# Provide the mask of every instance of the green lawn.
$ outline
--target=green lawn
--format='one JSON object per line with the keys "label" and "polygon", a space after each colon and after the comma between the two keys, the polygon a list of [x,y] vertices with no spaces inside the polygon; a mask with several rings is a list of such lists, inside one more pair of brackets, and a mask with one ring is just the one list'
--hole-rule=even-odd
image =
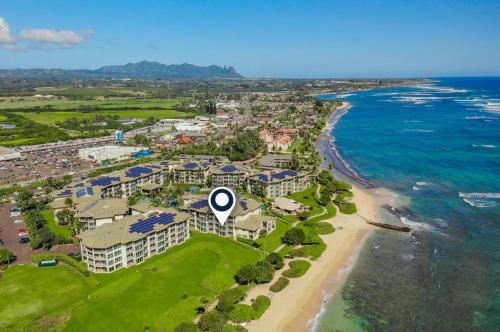
{"label": "green lawn", "polygon": [[70,227],[62,226],[58,225],[55,220],[54,215],[52,210],[44,210],[43,209],[42,214],[45,218],[47,221],[47,226],[56,234],[61,234],[67,239],[71,239],[72,237],[72,232]]}
{"label": "green lawn", "polygon": [[[245,264],[252,264],[263,258],[263,254],[229,239],[203,234],[194,234],[192,238],[185,244],[172,248],[165,253],[151,258],[142,264],[109,274],[94,274],[89,278],[85,278],[63,266],[49,269],[41,269],[30,266],[16,266],[9,269],[0,282],[0,308],[4,308],[0,315],[7,318],[0,322],[0,327],[41,316],[72,313],[65,330],[72,331],[142,331],[147,327],[152,331],[171,331],[180,322],[191,320],[195,317],[195,309],[199,306],[201,297],[212,298],[235,283],[233,277],[239,267]],[[48,300],[44,299],[51,291],[59,292],[63,296],[55,296]],[[19,301],[17,292],[21,287],[26,295]],[[26,280],[38,280],[34,285]],[[64,296],[67,292],[72,296]],[[24,308],[30,308],[29,313]]]}
{"label": "green lawn", "polygon": [[71,118],[86,119],[91,119],[95,118],[95,114],[99,114],[112,116],[116,115],[122,118],[141,118],[145,119],[152,117],[160,119],[165,118],[183,118],[193,116],[193,113],[181,112],[173,110],[108,110],[104,111],[96,111],[96,113],[85,113],[74,111],[66,111],[44,112],[39,113],[29,112],[16,112],[16,114],[23,116],[37,123],[49,125],[55,125],[56,122],[62,122]]}
{"label": "green lawn", "polygon": [[272,252],[281,245],[281,238],[287,230],[291,228],[291,222],[281,219],[277,219],[276,229],[272,233],[267,236],[257,239],[256,242],[261,246],[260,248],[268,252]]}

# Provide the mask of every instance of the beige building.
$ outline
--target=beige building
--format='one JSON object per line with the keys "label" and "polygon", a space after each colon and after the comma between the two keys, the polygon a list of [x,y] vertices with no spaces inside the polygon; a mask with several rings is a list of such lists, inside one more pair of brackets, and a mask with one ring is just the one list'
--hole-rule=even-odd
{"label": "beige building", "polygon": [[163,252],[171,247],[184,242],[189,238],[189,214],[170,209],[157,208],[145,214],[139,214],[132,216],[128,216],[116,222],[103,225],[93,230],[81,234],[81,247],[82,259],[88,266],[89,270],[97,273],[106,272],[112,272],[118,269],[135,265],[141,263],[147,258]]}
{"label": "beige building", "polygon": [[212,212],[208,204],[208,200],[206,196],[195,196],[185,200],[185,206],[181,209],[191,215],[190,228],[198,231],[236,238],[237,237],[243,237],[252,239],[256,239],[259,235],[261,230],[266,228],[266,232],[272,232],[276,227],[276,223],[275,218],[261,215],[262,213],[261,207],[262,203],[250,198],[238,197],[234,207],[224,225],[221,225]]}
{"label": "beige building", "polygon": [[250,175],[247,180],[247,189],[251,194],[262,195],[268,198],[274,199],[274,198],[287,195],[304,190],[310,186],[310,177],[308,172],[299,172],[291,170],[274,170],[272,171],[264,171]]}
{"label": "beige building", "polygon": [[294,200],[283,197],[277,197],[272,204],[272,207],[276,210],[282,213],[287,214],[295,214],[303,212],[306,210],[303,204],[300,203]]}
{"label": "beige building", "polygon": [[186,163],[177,165],[173,168],[174,178],[174,183],[189,184],[194,184],[202,186],[206,184],[207,178],[209,173],[208,169],[210,165],[208,162],[199,162],[201,163],[193,162],[188,162]]}
{"label": "beige building", "polygon": [[127,199],[121,198],[111,198],[107,199],[101,199],[78,206],[76,218],[78,218],[82,226],[81,231],[84,232],[95,229],[100,226],[120,220],[128,214],[129,209],[127,203]]}
{"label": "beige building", "polygon": [[237,165],[225,164],[226,165],[210,166],[209,171],[211,178],[211,187],[217,187],[221,186],[230,188],[237,189],[244,186],[246,178],[248,171],[246,167]]}

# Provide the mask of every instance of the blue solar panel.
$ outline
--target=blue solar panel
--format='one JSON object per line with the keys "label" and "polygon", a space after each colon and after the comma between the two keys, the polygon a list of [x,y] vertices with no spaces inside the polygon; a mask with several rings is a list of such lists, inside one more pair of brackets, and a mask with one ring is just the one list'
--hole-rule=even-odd
{"label": "blue solar panel", "polygon": [[184,167],[187,169],[194,169],[198,167],[199,165],[196,163],[191,163],[193,162],[184,164]]}
{"label": "blue solar panel", "polygon": [[97,179],[91,180],[90,183],[94,186],[107,186],[111,184],[113,183],[111,182],[119,182],[121,178],[117,177],[111,177],[105,176],[107,177],[102,177]]}
{"label": "blue solar panel", "polygon": [[81,189],[76,192],[76,197],[79,198],[85,195],[86,191],[85,189]]}
{"label": "blue solar panel", "polygon": [[241,207],[243,210],[247,210],[248,209],[248,205],[246,201],[240,200],[240,202],[239,202]]}
{"label": "blue solar panel", "polygon": [[255,175],[262,181],[267,182],[269,181],[269,180],[267,175],[260,173]]}
{"label": "blue solar panel", "polygon": [[163,161],[159,163],[162,165],[169,165],[169,162],[167,161]]}
{"label": "blue solar panel", "polygon": [[73,194],[71,193],[73,192],[69,189],[65,190],[62,192],[57,195],[59,196],[65,196]]}
{"label": "blue solar panel", "polygon": [[83,183],[79,183],[75,185],[73,186],[75,187],[82,187],[85,185]]}
{"label": "blue solar panel", "polygon": [[88,195],[94,195],[94,192],[92,187],[87,187],[86,190]]}
{"label": "blue solar panel", "polygon": [[204,199],[200,200],[196,202],[191,205],[192,208],[198,209],[208,206],[208,199]]}
{"label": "blue solar panel", "polygon": [[173,222],[175,219],[176,213],[161,213],[161,214],[144,219],[142,219],[135,223],[129,226],[129,232],[142,233],[148,233],[154,230],[154,226],[157,224],[161,224],[166,225]]}
{"label": "blue solar panel", "polygon": [[143,174],[148,174],[152,172],[152,169],[147,167],[137,166],[138,167],[133,167],[127,170],[126,172],[126,176],[129,177],[138,177],[142,175]]}
{"label": "blue solar panel", "polygon": [[297,176],[298,173],[294,171],[290,170],[285,170],[280,172],[279,172],[272,175],[272,178],[277,179],[283,179],[288,176],[293,177],[293,176]]}
{"label": "blue solar panel", "polygon": [[237,171],[237,168],[233,165],[227,165],[220,168],[223,172],[229,173],[232,172]]}
{"label": "blue solar panel", "polygon": [[206,162],[202,162],[201,165],[205,168],[206,168],[211,164],[207,162]]}

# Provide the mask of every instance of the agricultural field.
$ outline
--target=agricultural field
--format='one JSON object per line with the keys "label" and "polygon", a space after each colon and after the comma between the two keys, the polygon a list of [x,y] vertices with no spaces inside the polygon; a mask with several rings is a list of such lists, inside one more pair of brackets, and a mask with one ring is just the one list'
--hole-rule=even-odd
{"label": "agricultural field", "polygon": [[60,322],[66,320],[65,331],[171,331],[178,323],[194,319],[202,298],[211,299],[235,283],[233,277],[240,266],[247,264],[253,264],[264,257],[262,253],[229,239],[211,235],[195,233],[188,242],[172,248],[165,253],[153,257],[141,264],[109,274],[93,274],[87,278],[65,265],[49,268],[39,268],[32,265],[14,266],[7,270],[0,281],[0,331],[10,327],[19,327],[41,317]]}

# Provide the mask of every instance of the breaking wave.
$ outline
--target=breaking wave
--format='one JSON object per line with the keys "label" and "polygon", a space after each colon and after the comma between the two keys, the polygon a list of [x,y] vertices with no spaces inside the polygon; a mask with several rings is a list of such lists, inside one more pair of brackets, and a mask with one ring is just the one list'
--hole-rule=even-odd
{"label": "breaking wave", "polygon": [[465,193],[459,192],[459,197],[463,198],[463,201],[471,206],[481,208],[487,208],[497,206],[496,200],[500,200],[500,193]]}

